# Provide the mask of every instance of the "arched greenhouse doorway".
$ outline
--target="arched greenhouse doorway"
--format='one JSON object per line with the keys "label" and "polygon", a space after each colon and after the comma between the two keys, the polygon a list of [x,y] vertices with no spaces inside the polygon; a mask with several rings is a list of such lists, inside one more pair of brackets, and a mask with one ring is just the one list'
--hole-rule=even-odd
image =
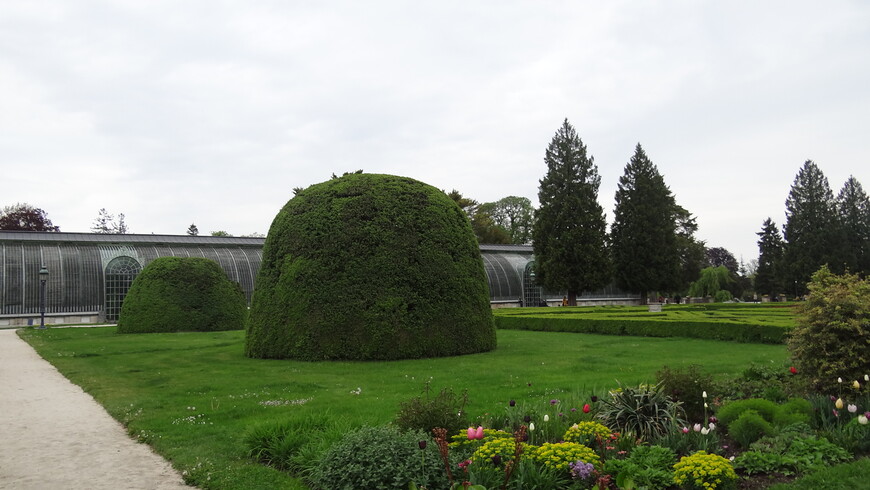
{"label": "arched greenhouse doorway", "polygon": [[539,306],[542,299],[542,294],[541,287],[535,283],[534,266],[534,261],[530,261],[525,265],[523,273],[523,306]]}
{"label": "arched greenhouse doorway", "polygon": [[119,316],[123,301],[135,277],[141,271],[142,267],[136,259],[128,256],[120,256],[111,260],[106,268],[105,275],[105,305],[106,321],[111,322],[116,322]]}

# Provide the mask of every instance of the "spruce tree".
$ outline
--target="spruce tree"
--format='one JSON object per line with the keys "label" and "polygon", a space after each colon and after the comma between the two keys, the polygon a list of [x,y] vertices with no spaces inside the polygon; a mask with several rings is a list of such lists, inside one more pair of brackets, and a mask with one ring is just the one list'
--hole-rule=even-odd
{"label": "spruce tree", "polygon": [[616,284],[624,290],[641,294],[642,303],[646,302],[648,293],[655,291],[667,292],[680,284],[680,260],[675,217],[678,209],[673,196],[656,167],[649,159],[638,142],[634,153],[618,183],[611,238]]}
{"label": "spruce tree", "polygon": [[866,276],[870,271],[870,202],[859,181],[851,175],[839,193],[836,202],[837,212],[842,229],[844,238],[846,266],[851,272]]}
{"label": "spruce tree", "polygon": [[549,290],[566,291],[569,305],[576,305],[576,295],[603,287],[610,281],[610,264],[607,247],[606,224],[603,209],[597,201],[600,177],[592,156],[587,156],[587,149],[566,118],[548,146],[544,160],[547,166],[547,173],[541,181],[538,194],[540,207],[535,214],[535,222],[532,233],[537,281]]}
{"label": "spruce tree", "polygon": [[754,282],[754,288],[757,293],[770,295],[772,297],[783,292],[783,281],[781,275],[781,261],[783,253],[783,241],[778,228],[769,216],[763,223],[761,232],[756,233],[759,237],[758,245],[759,249],[759,255]]}
{"label": "spruce tree", "polygon": [[786,202],[786,222],[783,228],[785,242],[784,251],[784,275],[787,289],[797,296],[806,294],[806,286],[812,274],[827,263],[833,272],[843,272],[844,266],[841,251],[843,246],[837,219],[834,198],[827,179],[817,165],[808,159],[797,174]]}

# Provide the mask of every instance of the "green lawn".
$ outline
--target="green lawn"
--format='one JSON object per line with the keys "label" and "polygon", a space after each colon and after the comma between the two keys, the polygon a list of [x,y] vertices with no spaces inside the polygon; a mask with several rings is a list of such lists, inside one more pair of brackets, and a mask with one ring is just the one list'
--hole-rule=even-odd
{"label": "green lawn", "polygon": [[459,357],[387,362],[307,362],[249,359],[243,356],[244,332],[148,334],[116,334],[114,327],[70,329],[24,330],[20,334],[65,375],[94,396],[115,417],[127,425],[130,433],[149,443],[179,469],[188,471],[201,486],[207,479],[210,488],[298,488],[300,483],[287,475],[247,460],[241,438],[251,427],[261,422],[326,413],[358,423],[382,423],[393,419],[400,402],[419,395],[426,380],[435,390],[448,386],[459,392],[467,388],[470,400],[468,410],[473,416],[500,409],[512,398],[522,402],[553,398],[571,399],[616,386],[616,382],[631,383],[651,381],[661,365],[682,366],[695,363],[720,376],[737,375],[749,362],[770,362],[782,366],[788,355],[783,345],[744,344],[680,338],[648,338],[519,331],[498,331],[499,348],[493,352]]}

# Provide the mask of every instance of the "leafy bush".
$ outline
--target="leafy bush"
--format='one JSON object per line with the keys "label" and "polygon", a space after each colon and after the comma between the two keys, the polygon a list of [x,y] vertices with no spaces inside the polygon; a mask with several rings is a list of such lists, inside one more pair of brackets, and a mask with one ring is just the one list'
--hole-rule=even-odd
{"label": "leafy bush", "polygon": [[698,364],[692,364],[683,369],[672,369],[666,366],[656,373],[656,378],[670,398],[681,403],[688,421],[693,422],[704,422],[705,410],[704,405],[705,401],[702,395],[705,391],[710,390],[714,383],[711,375],[702,373]]}
{"label": "leafy bush", "polygon": [[246,356],[264,358],[386,360],[457,355],[494,350],[496,341],[487,283],[480,251],[468,219],[456,203],[439,190],[410,178],[369,174],[351,174],[309,187],[296,194],[275,217],[265,242],[246,335]]}
{"label": "leafy bush", "polygon": [[751,409],[742,412],[738,418],[729,425],[729,434],[743,447],[749,447],[749,445],[762,437],[772,435],[774,432],[772,425],[756,411]]}
{"label": "leafy bush", "polygon": [[579,461],[592,464],[599,470],[601,467],[601,461],[598,455],[590,448],[581,444],[570,442],[561,442],[559,443],[545,443],[540,446],[535,448],[530,452],[529,457],[545,466],[559,470],[567,470],[569,464]]}
{"label": "leafy bush", "polygon": [[811,472],[836,464],[852,460],[852,455],[842,448],[825,440],[811,436],[787,437],[784,445],[775,443],[769,446],[745,452],[736,458],[734,462],[735,467],[743,470],[750,475],[754,473],[779,473],[787,475],[800,474]]}
{"label": "leafy bush", "polygon": [[396,425],[405,430],[421,430],[426,433],[431,433],[432,429],[439,427],[446,429],[450,433],[456,432],[467,425],[467,417],[465,411],[465,406],[467,402],[467,391],[463,391],[462,395],[458,397],[451,388],[443,388],[435,397],[430,397],[430,386],[427,381],[424,391],[424,396],[416,397],[401,403],[396,420]]}
{"label": "leafy bush", "polygon": [[835,378],[860,379],[870,371],[870,356],[866,355],[870,347],[870,282],[851,274],[835,275],[825,266],[814,274],[808,286],[810,293],[806,302],[799,307],[796,325],[788,339],[788,347],[800,375],[806,378],[817,391],[823,393],[836,393],[838,386]]}
{"label": "leafy bush", "polygon": [[605,464],[604,473],[615,475],[617,484],[620,488],[639,488],[662,489],[667,488],[673,485],[673,466],[676,461],[676,454],[670,449],[659,446],[639,446],[632,451],[628,458],[623,460],[615,459],[609,459]]}
{"label": "leafy bush", "polygon": [[799,423],[809,423],[813,414],[813,408],[811,404],[808,400],[801,398],[793,398],[781,405],[774,416],[773,423],[778,427],[782,427]]}
{"label": "leafy bush", "polygon": [[581,421],[571,426],[565,433],[563,437],[563,441],[577,443],[592,447],[598,444],[599,440],[606,440],[610,437],[611,433],[609,428],[597,422],[591,421]]}
{"label": "leafy bush", "polygon": [[674,482],[683,489],[713,490],[734,488],[737,480],[737,476],[730,462],[721,456],[709,454],[703,451],[698,451],[692,455],[682,457],[679,462],[674,465]]}
{"label": "leafy bush", "polygon": [[211,259],[188,257],[161,257],[150,262],[135,278],[124,300],[118,322],[118,333],[145,333],[158,332],[234,330],[243,328],[247,311],[246,300],[239,285],[229,280],[221,267]]}
{"label": "leafy bush", "polygon": [[720,423],[726,426],[729,426],[744,413],[750,410],[754,411],[762,416],[768,423],[772,423],[779,408],[776,403],[763,399],[747,399],[745,400],[738,400],[726,403],[717,412],[717,416]]}
{"label": "leafy bush", "polygon": [[[331,490],[344,489],[407,489],[410,482],[429,488],[446,488],[448,484],[442,461],[435,445],[428,436],[420,432],[403,432],[393,425],[374,427],[364,427],[348,433],[326,451],[312,474],[312,479],[319,488]],[[425,450],[418,449],[420,440],[427,441]]]}
{"label": "leafy bush", "polygon": [[608,427],[617,428],[622,432],[630,432],[636,434],[639,438],[648,441],[665,434],[674,426],[684,424],[683,412],[679,402],[675,402],[670,399],[660,385],[631,387],[624,386],[620,384],[619,388],[611,392],[610,398],[601,400],[599,415]]}

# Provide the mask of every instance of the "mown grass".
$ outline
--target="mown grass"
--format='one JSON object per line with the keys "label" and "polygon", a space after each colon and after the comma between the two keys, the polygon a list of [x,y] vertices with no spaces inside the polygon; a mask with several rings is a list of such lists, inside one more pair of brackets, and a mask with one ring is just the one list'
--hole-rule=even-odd
{"label": "mown grass", "polygon": [[67,377],[93,395],[111,414],[127,426],[130,433],[152,446],[197,485],[206,488],[303,488],[294,477],[249,461],[242,439],[257,424],[325,413],[358,424],[380,424],[394,419],[399,403],[420,394],[427,380],[435,391],[448,386],[458,393],[468,389],[468,412],[475,416],[502,409],[510,398],[522,403],[614,387],[617,382],[636,383],[654,380],[654,373],[665,364],[676,367],[698,364],[719,376],[738,375],[749,362],[768,362],[783,366],[787,356],[784,346],[747,344],[678,338],[647,338],[518,331],[498,331],[499,348],[492,352],[458,357],[386,362],[308,362],[250,359],[243,356],[244,332],[141,334],[117,334],[114,327],[72,329],[22,330],[20,334]]}

